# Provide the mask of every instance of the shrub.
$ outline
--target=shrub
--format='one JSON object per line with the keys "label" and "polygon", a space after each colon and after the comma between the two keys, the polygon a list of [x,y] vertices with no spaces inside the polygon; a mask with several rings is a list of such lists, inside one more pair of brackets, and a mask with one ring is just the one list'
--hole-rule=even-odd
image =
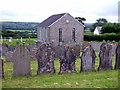
{"label": "shrub", "polygon": [[87,41],[101,41],[105,40],[108,41],[106,40],[113,41],[114,40],[118,42],[119,40],[120,42],[120,33],[117,34],[113,33],[107,33],[99,35],[88,34],[84,35],[84,40]]}

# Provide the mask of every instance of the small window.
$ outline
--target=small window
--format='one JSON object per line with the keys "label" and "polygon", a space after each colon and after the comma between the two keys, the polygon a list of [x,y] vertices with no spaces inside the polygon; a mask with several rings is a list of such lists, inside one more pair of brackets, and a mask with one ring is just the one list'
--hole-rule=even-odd
{"label": "small window", "polygon": [[59,28],[59,42],[62,42],[62,28]]}
{"label": "small window", "polygon": [[72,38],[74,42],[75,40],[75,30],[76,32],[75,28],[73,28],[72,33]]}

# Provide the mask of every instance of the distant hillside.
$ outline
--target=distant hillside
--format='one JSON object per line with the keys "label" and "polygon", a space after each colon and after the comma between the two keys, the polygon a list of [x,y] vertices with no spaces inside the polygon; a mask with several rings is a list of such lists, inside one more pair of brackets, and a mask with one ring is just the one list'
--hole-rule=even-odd
{"label": "distant hillside", "polygon": [[[37,28],[37,25],[40,23],[32,22],[4,22],[0,23],[1,25],[2,23],[1,27],[2,25],[2,29],[6,29],[7,31],[7,29],[12,30],[35,30],[36,32]],[[91,27],[93,23],[85,23],[86,28],[87,27]]]}
{"label": "distant hillside", "polygon": [[85,23],[85,26],[89,28],[90,27],[94,24],[92,23]]}
{"label": "distant hillside", "polygon": [[40,23],[32,22],[4,22],[0,23],[1,25],[2,23],[2,29],[6,29],[17,30],[36,30],[37,29],[37,25]]}

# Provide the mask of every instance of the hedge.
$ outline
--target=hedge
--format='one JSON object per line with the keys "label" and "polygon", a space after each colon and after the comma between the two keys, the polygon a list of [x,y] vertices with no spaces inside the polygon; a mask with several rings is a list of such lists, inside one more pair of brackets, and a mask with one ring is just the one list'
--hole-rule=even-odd
{"label": "hedge", "polygon": [[96,35],[90,34],[86,35],[88,34],[84,35],[84,40],[87,41],[104,41],[102,40],[108,41],[106,40],[113,41],[114,40],[118,42],[120,41],[120,33],[116,34],[114,33],[110,33],[108,34],[107,32],[106,34]]}

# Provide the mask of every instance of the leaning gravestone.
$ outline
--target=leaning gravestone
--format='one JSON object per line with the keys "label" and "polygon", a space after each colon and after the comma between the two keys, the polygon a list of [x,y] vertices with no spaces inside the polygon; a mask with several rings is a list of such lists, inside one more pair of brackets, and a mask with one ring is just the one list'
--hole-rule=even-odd
{"label": "leaning gravestone", "polygon": [[38,69],[37,74],[40,74],[45,73],[43,74],[48,73],[55,73],[54,62],[55,57],[55,53],[53,48],[50,44],[46,43],[42,44],[38,49],[36,55],[36,57],[38,61]]}
{"label": "leaning gravestone", "polygon": [[27,75],[30,75],[31,74],[30,65],[30,56],[29,52],[25,46],[24,43],[23,45],[19,45],[16,49],[13,54],[13,76]]}
{"label": "leaning gravestone", "polygon": [[81,58],[81,71],[79,72],[88,71],[95,71],[95,63],[96,55],[94,50],[90,44],[89,46],[88,46],[83,50]]}
{"label": "leaning gravestone", "polygon": [[13,52],[12,51],[8,51],[5,55],[5,60],[11,62],[13,61]]}
{"label": "leaning gravestone", "polygon": [[120,43],[119,43],[116,50],[116,60],[115,69],[120,69]]}
{"label": "leaning gravestone", "polygon": [[0,78],[4,78],[4,65],[3,67],[4,62],[1,58],[0,61]]}
{"label": "leaning gravestone", "polygon": [[100,63],[98,69],[99,70],[105,70],[112,69],[112,47],[110,43],[103,43],[100,48],[100,51],[99,55],[100,59]]}
{"label": "leaning gravestone", "polygon": [[67,45],[64,46],[64,51],[63,52],[61,57],[60,55],[60,70],[59,74],[64,73],[72,72],[76,72],[75,67],[75,62],[76,58],[73,53],[72,48],[71,48]]}

